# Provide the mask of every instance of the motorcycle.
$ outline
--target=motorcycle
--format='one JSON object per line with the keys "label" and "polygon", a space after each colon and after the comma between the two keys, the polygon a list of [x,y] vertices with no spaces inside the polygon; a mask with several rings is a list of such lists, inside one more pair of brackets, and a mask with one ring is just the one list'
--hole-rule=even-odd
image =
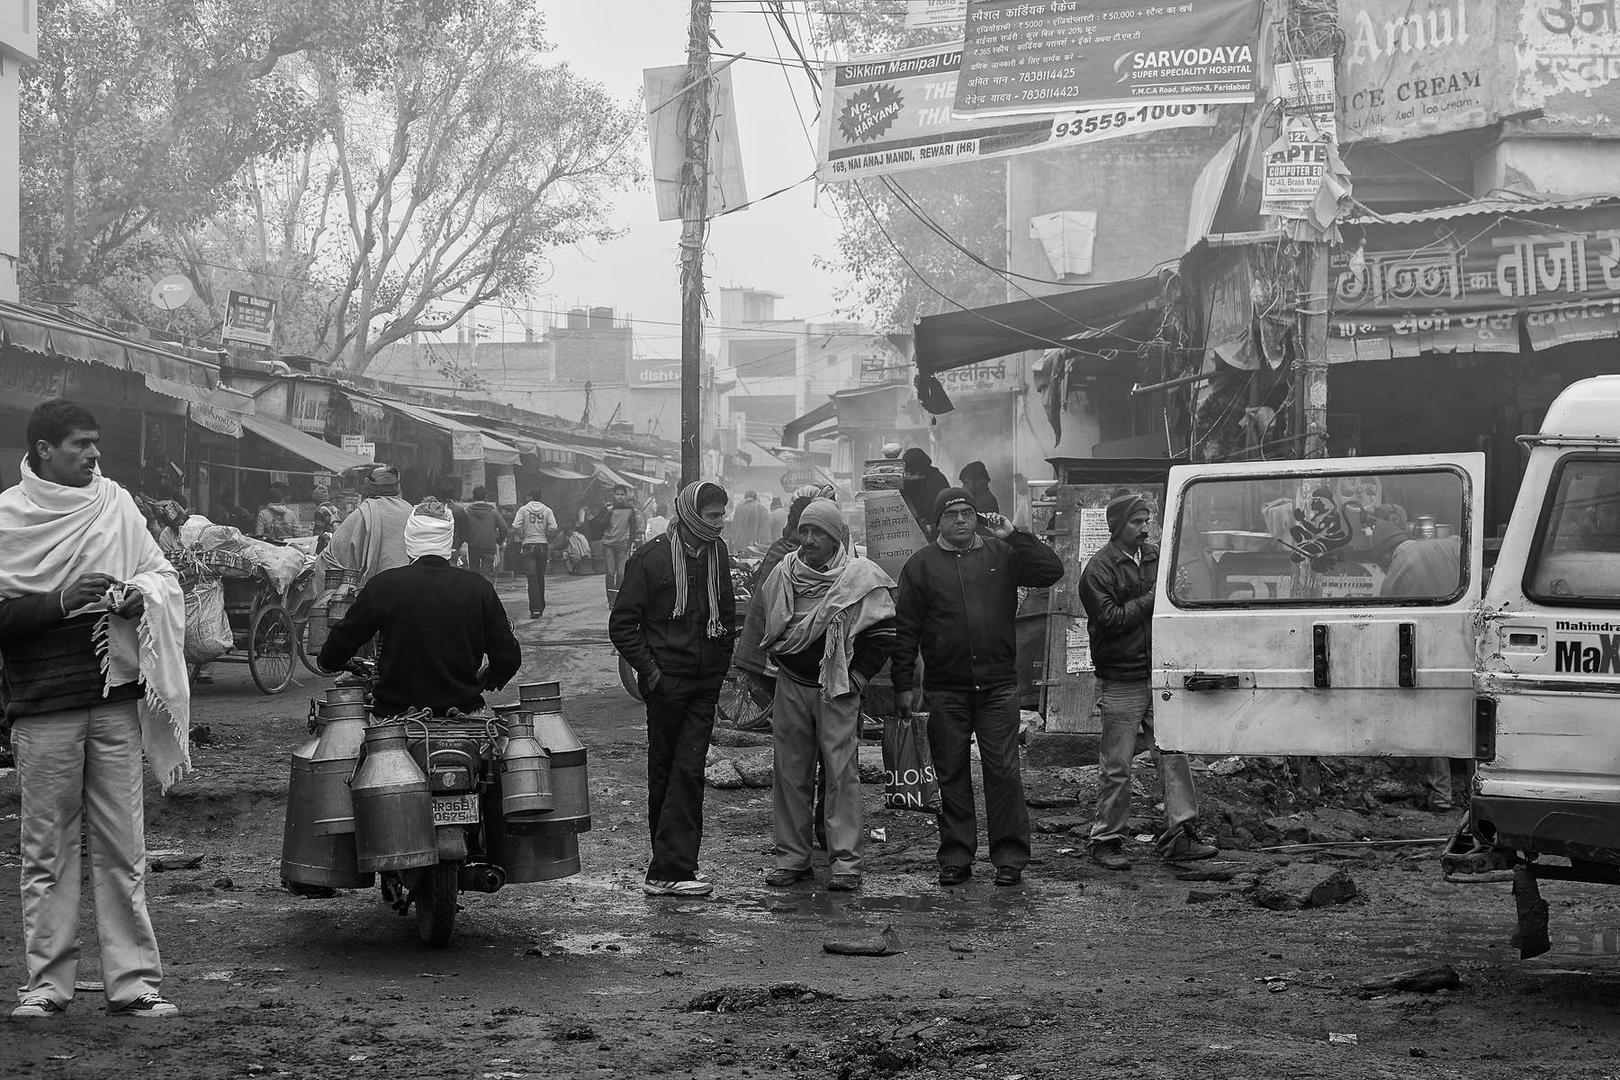
{"label": "motorcycle", "polygon": [[507,885],[559,879],[580,872],[578,834],[591,829],[585,749],[562,716],[559,685],[554,682],[523,685],[519,701],[479,714],[415,712],[368,722],[375,662],[355,661],[348,669],[355,679],[327,690],[326,701],[311,702],[311,731],[318,736],[293,752],[281,867],[284,886],[299,896],[330,897],[339,889],[369,888],[375,880],[390,908],[403,917],[414,913],[418,936],[429,946],[444,946],[452,938],[462,892],[494,893]]}

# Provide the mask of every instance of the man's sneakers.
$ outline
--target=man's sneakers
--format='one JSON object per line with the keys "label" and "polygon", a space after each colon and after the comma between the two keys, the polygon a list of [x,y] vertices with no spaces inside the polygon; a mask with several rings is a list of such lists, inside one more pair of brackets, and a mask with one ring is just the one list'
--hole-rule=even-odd
{"label": "man's sneakers", "polygon": [[643,891],[646,896],[669,897],[683,897],[692,898],[708,896],[713,892],[713,884],[707,881],[693,880],[674,881],[670,880],[661,881],[648,879],[643,883]]}
{"label": "man's sneakers", "polygon": [[1155,849],[1162,859],[1169,862],[1181,862],[1196,861],[1211,858],[1218,854],[1218,847],[1200,836],[1193,823],[1188,822],[1161,835],[1155,843]]}
{"label": "man's sneakers", "polygon": [[764,878],[765,885],[777,888],[787,888],[813,877],[813,871],[809,868],[784,868],[778,867],[767,872]]}
{"label": "man's sneakers", "polygon": [[10,1013],[12,1019],[39,1019],[60,1016],[65,1012],[65,1005],[43,995],[35,995],[24,998]]}
{"label": "man's sneakers", "polygon": [[107,1015],[117,1017],[129,1017],[145,1019],[155,1019],[170,1018],[179,1015],[179,1007],[156,994],[150,994],[120,1006],[109,1007]]}
{"label": "man's sneakers", "polygon": [[1130,859],[1124,854],[1121,840],[1108,840],[1091,844],[1089,853],[1093,862],[1106,869],[1116,871],[1129,871],[1133,865]]}

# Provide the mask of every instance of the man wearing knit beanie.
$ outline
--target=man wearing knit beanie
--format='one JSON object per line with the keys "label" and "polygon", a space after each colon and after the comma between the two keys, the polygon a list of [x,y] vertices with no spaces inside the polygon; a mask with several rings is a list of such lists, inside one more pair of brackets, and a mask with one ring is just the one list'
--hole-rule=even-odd
{"label": "man wearing knit beanie", "polygon": [[[1090,840],[1091,858],[1106,869],[1129,870],[1132,864],[1123,851],[1131,809],[1131,765],[1136,752],[1154,747],[1150,692],[1151,627],[1159,552],[1150,542],[1151,507],[1141,494],[1123,492],[1108,503],[1105,512],[1112,540],[1086,563],[1078,589],[1085,611],[1099,693],[1103,729],[1099,754],[1101,782]],[[1197,793],[1185,754],[1160,754],[1153,749],[1163,784],[1167,826],[1155,845],[1165,860],[1184,861],[1210,858],[1218,851],[1197,833]]]}
{"label": "man wearing knit beanie", "polygon": [[942,886],[964,885],[971,877],[978,836],[970,750],[975,739],[980,750],[990,859],[996,868],[996,885],[1017,886],[1029,858],[1029,818],[1023,790],[1018,742],[1019,714],[1016,683],[1014,626],[1020,586],[1049,587],[1063,576],[1063,563],[1051,549],[998,514],[981,518],[969,491],[945,486],[933,500],[934,541],[911,555],[902,571],[898,589],[896,647],[890,674],[900,708],[906,712],[920,704],[914,685],[919,650],[923,659],[926,696],[930,707],[928,737],[940,790],[938,880]]}

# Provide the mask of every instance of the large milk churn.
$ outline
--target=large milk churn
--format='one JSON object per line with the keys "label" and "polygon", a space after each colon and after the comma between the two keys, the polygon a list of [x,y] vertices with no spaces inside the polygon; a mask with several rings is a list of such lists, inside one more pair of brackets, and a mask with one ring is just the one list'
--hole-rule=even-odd
{"label": "large milk churn", "polygon": [[535,737],[550,754],[551,784],[556,809],[544,819],[548,826],[569,822],[578,833],[591,829],[586,748],[563,718],[559,684],[553,681],[520,685],[520,711],[532,715]]}
{"label": "large milk churn", "polygon": [[406,726],[402,723],[382,723],[366,729],[364,754],[350,784],[354,807],[357,864],[362,871],[387,871],[429,866],[439,859],[433,816],[432,801],[427,778],[408,751]]}
{"label": "large milk churn", "polygon": [[[494,818],[486,813],[486,821],[492,823],[485,834],[489,857],[505,871],[507,882],[513,884],[553,880],[580,873],[581,866],[575,822],[554,824],[541,821],[506,821],[498,829],[493,826]],[[497,798],[493,792],[486,792],[486,808]]]}
{"label": "large milk churn", "polygon": [[328,722],[318,714],[316,734],[294,750],[291,758],[281,864],[281,876],[283,881],[327,888],[366,888],[374,882],[374,875],[357,871],[355,841],[352,833],[318,836],[313,832],[314,794],[317,780],[313,765],[313,758]]}
{"label": "large milk churn", "polygon": [[[325,570],[323,594],[311,605],[307,621],[305,648],[309,655],[315,656],[324,644],[331,626],[340,621],[351,606],[355,588],[359,583],[359,571],[329,567]],[[340,596],[334,597],[333,592],[342,589]]]}
{"label": "large milk churn", "polygon": [[354,833],[353,805],[348,780],[353,774],[365,737],[366,711],[363,687],[332,687],[326,691],[326,700],[317,706],[322,726],[320,738],[311,757],[311,832],[315,837]]}
{"label": "large milk churn", "polygon": [[550,817],[555,805],[550,776],[549,755],[534,736],[532,720],[527,713],[515,713],[505,719],[506,733],[496,744],[502,815],[507,821],[544,820]]}

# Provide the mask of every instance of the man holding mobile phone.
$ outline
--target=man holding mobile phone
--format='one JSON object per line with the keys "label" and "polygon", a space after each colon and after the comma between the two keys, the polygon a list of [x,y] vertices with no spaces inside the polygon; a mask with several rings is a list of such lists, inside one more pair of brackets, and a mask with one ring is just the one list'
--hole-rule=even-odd
{"label": "man holding mobile phone", "polygon": [[937,540],[914,553],[903,568],[898,585],[896,647],[890,675],[901,711],[917,708],[922,695],[915,689],[916,660],[920,649],[930,713],[928,736],[941,793],[939,883],[946,886],[963,885],[971,876],[978,841],[969,744],[977,737],[985,791],[989,847],[997,886],[1017,886],[1030,856],[1030,828],[1019,759],[1015,621],[1019,586],[1049,587],[1063,576],[1063,564],[1054,551],[998,514],[980,515],[968,490],[948,487],[934,501]]}

